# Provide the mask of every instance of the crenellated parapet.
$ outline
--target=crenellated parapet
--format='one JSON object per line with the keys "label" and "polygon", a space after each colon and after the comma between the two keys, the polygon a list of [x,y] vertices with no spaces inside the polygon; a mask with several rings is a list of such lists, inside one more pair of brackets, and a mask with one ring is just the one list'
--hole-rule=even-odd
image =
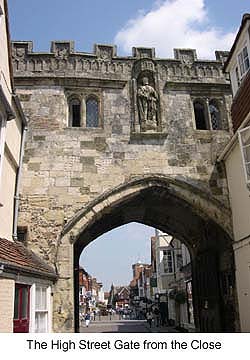
{"label": "crenellated parapet", "polygon": [[74,41],[51,41],[51,52],[33,52],[33,43],[30,41],[14,41],[12,44],[12,50],[14,74],[15,77],[38,77],[95,78],[127,80],[131,78],[131,73],[140,71],[149,70],[159,73],[162,80],[173,81],[189,81],[200,81],[201,78],[206,78],[206,82],[224,82],[225,78],[222,72],[222,66],[227,56],[227,52],[221,51],[216,51],[216,56],[215,60],[208,60],[198,59],[195,50],[191,49],[174,49],[174,59],[168,59],[156,58],[155,48],[135,47],[132,50],[132,56],[118,56],[116,46],[101,44],[95,44],[93,53],[78,52],[74,50]]}

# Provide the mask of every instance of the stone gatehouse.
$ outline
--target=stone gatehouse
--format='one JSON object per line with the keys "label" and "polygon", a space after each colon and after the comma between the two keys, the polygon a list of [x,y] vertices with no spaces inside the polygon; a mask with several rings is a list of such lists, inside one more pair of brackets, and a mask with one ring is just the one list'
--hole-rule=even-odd
{"label": "stone gatehouse", "polygon": [[[231,98],[229,81],[225,77],[221,68],[228,53],[216,51],[216,60],[198,60],[194,49],[174,49],[174,59],[156,58],[154,48],[133,48],[132,56],[124,57],[117,55],[115,46],[95,44],[94,53],[75,52],[73,42],[52,42],[50,53],[36,53],[32,51],[32,42],[13,42],[13,60],[15,83],[29,126],[24,157],[19,218],[19,225],[27,228],[27,245],[56,269],[59,278],[55,286],[53,299],[54,315],[54,331],[73,331],[77,326],[77,280],[79,254],[87,244],[106,231],[131,221],[136,221],[156,227],[177,236],[188,246],[192,257],[196,326],[200,331],[234,331],[236,319],[234,315],[235,305],[234,299],[223,286],[225,279],[234,279],[234,268],[232,252],[232,233],[227,184],[224,169],[216,163],[217,156],[229,139],[231,131],[230,114]],[[210,305],[204,310],[204,303]]]}

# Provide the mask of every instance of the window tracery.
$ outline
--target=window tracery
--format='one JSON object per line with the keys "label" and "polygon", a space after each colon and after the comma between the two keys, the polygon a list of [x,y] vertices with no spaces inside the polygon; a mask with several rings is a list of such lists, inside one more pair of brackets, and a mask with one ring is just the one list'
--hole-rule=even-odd
{"label": "window tracery", "polygon": [[68,127],[77,127],[96,128],[101,126],[100,115],[100,106],[99,97],[92,95],[86,94],[71,94],[68,101]]}
{"label": "window tracery", "polygon": [[86,102],[86,127],[98,127],[99,125],[99,107],[97,99],[93,97],[89,97]]}
{"label": "window tracery", "polygon": [[199,130],[223,130],[223,129],[227,130],[226,125],[225,123],[223,126],[222,115],[222,110],[220,102],[218,99],[202,99],[198,98],[193,100],[193,104],[194,114],[196,129]]}

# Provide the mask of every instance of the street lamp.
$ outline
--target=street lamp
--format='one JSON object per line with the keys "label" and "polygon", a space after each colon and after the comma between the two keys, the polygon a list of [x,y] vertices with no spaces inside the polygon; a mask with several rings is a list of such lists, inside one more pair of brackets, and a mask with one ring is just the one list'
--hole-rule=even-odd
{"label": "street lamp", "polygon": [[155,299],[157,302],[158,307],[159,306],[160,296],[159,292],[158,294],[157,292],[155,295]]}

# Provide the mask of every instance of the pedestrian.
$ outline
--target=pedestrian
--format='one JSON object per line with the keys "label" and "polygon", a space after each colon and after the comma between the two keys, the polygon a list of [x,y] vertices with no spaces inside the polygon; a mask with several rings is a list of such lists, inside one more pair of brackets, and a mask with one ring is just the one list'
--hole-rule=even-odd
{"label": "pedestrian", "polygon": [[152,323],[153,315],[151,311],[149,311],[148,313],[147,311],[146,317],[148,325],[149,323],[150,329],[152,327]]}
{"label": "pedestrian", "polygon": [[156,307],[154,311],[155,318],[156,324],[156,326],[159,327],[160,323],[160,312],[158,308]]}
{"label": "pedestrian", "polygon": [[88,311],[85,316],[85,321],[86,327],[88,327],[90,323],[90,315],[89,311]]}
{"label": "pedestrian", "polygon": [[123,312],[122,309],[119,309],[119,320],[122,320],[123,316]]}

